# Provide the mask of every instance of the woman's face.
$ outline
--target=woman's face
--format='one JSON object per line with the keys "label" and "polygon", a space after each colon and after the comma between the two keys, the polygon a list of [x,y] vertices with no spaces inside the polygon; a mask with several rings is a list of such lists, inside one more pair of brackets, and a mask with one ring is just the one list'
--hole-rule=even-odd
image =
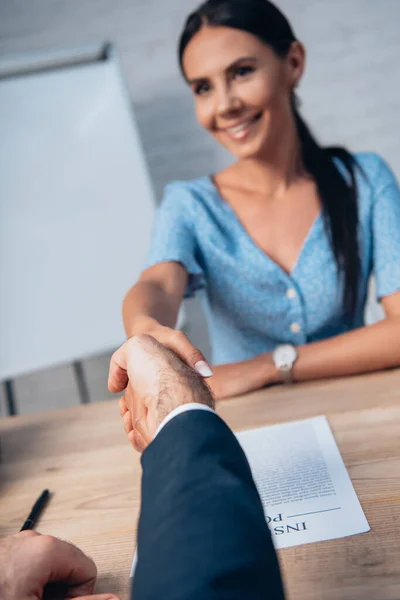
{"label": "woman's face", "polygon": [[301,77],[304,67],[304,47],[298,42],[293,43],[287,56],[283,59],[279,58],[271,48],[249,33],[226,27],[210,27],[204,26],[191,40],[185,50],[183,57],[183,70],[194,94],[197,118],[202,126],[207,130],[224,146],[239,158],[261,157],[269,153],[279,141],[292,116],[291,99],[292,91]]}

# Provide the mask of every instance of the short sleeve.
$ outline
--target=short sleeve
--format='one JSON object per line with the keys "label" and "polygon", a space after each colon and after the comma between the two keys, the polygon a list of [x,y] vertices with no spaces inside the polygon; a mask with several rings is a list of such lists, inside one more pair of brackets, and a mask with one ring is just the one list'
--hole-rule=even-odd
{"label": "short sleeve", "polygon": [[374,186],[374,196],[372,214],[373,252],[373,269],[376,281],[377,295],[378,299],[400,290],[400,190],[395,175],[387,164],[382,158],[378,157],[379,165],[376,182]]}
{"label": "short sleeve", "polygon": [[157,210],[153,227],[151,246],[146,262],[145,268],[164,262],[177,262],[183,265],[189,276],[187,289],[185,293],[185,298],[193,297],[198,290],[204,288],[205,284],[204,272],[199,263],[199,252],[195,227],[195,200],[190,191],[183,182],[174,182],[166,186],[162,201]]}

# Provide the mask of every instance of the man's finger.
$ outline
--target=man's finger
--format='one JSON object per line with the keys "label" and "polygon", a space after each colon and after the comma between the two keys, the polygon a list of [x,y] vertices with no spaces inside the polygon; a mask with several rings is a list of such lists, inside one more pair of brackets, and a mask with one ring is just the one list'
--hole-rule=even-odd
{"label": "man's finger", "polygon": [[111,393],[115,393],[120,392],[126,388],[128,382],[127,367],[127,361],[126,342],[116,351],[115,351],[111,358],[109,370],[108,383],[108,388]]}
{"label": "man's finger", "polygon": [[135,393],[131,382],[128,382],[127,386],[124,393],[124,399],[126,407],[126,409],[131,411],[132,415],[134,411],[137,404],[137,402],[135,402]]}
{"label": "man's finger", "polygon": [[132,432],[133,427],[131,415],[130,411],[128,411],[123,415],[122,419],[125,432],[128,435],[131,430]]}
{"label": "man's finger", "polygon": [[[139,396],[135,392],[130,381],[125,391],[125,401],[127,408],[130,413],[132,426],[133,425],[138,422],[141,417],[145,423],[148,412],[144,402],[140,400]],[[127,434],[130,432],[126,430]]]}
{"label": "man's finger", "polygon": [[120,412],[120,416],[123,417],[124,415],[128,410],[125,399],[125,396],[123,396],[119,399],[118,403]]}
{"label": "man's finger", "polygon": [[129,431],[128,437],[127,435],[129,441],[133,448],[135,450],[139,452],[138,448],[136,447],[135,440],[135,433],[133,429],[130,433]]}
{"label": "man's finger", "polygon": [[77,598],[75,596],[75,600],[119,600],[119,598],[113,594],[109,594],[105,593],[106,594],[100,594],[87,596],[81,596]]}
{"label": "man's finger", "polygon": [[136,420],[132,432],[128,433],[128,438],[131,442],[136,450],[141,453],[145,450],[152,440],[152,439],[148,431],[146,423],[144,418],[140,416],[140,418]]}
{"label": "man's finger", "polygon": [[68,593],[67,597],[75,598],[84,595],[90,595],[93,591],[97,574],[97,569],[95,563],[80,550],[76,547],[66,542],[50,536],[41,536],[37,543],[43,564],[42,568],[44,580],[43,585],[52,582],[64,582],[68,587]]}

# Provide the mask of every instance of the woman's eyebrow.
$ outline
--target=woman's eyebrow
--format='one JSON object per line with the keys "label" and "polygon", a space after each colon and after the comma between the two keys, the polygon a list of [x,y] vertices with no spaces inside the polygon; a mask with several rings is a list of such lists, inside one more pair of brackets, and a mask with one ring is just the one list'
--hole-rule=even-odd
{"label": "woman's eyebrow", "polygon": [[195,85],[197,84],[206,82],[209,79],[206,77],[201,77],[197,78],[188,80],[187,81],[189,85]]}
{"label": "woman's eyebrow", "polygon": [[231,70],[237,66],[239,64],[243,62],[256,62],[257,60],[257,58],[253,56],[243,56],[245,57],[241,57],[236,60],[228,66],[227,70]]}
{"label": "woman's eyebrow", "polygon": [[[256,62],[256,57],[252,56],[244,56],[237,59],[230,64],[230,65],[224,70],[228,72],[231,71],[242,62]],[[203,83],[209,79],[208,77],[204,76],[188,80],[189,85],[195,85],[201,83]]]}

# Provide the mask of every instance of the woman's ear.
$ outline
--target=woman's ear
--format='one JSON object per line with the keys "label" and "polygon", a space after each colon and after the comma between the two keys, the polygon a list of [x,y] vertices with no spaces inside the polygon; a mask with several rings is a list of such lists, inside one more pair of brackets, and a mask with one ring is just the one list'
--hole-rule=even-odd
{"label": "woman's ear", "polygon": [[288,84],[291,90],[294,90],[298,85],[301,79],[304,72],[305,66],[306,54],[305,49],[302,43],[298,41],[296,41],[291,44],[286,58],[287,78]]}

